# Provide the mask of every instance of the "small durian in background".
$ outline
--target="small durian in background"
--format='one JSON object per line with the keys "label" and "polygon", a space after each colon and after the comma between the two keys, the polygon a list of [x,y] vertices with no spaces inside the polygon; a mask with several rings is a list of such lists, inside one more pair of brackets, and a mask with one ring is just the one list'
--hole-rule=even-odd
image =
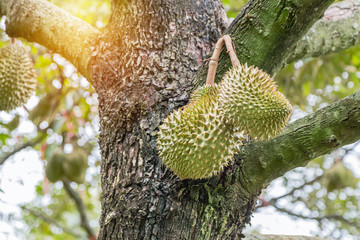
{"label": "small durian in background", "polygon": [[66,155],[62,152],[58,151],[53,154],[52,155],[48,160],[47,158],[47,163],[45,167],[45,174],[47,178],[50,182],[54,183],[62,179],[64,175],[64,172],[63,165],[66,158]]}
{"label": "small durian in background", "polygon": [[25,104],[34,92],[36,87],[36,81],[34,65],[32,60],[25,48],[20,42],[16,41],[10,43],[4,47],[0,49],[0,111],[10,111]]}
{"label": "small durian in background", "polygon": [[250,135],[252,139],[264,140],[275,136],[285,127],[289,120],[292,112],[292,107],[283,94],[279,92],[273,79],[268,74],[253,66],[248,67],[247,64],[232,67],[224,76],[219,86],[219,96],[220,107],[226,117],[232,120],[234,125],[244,132],[245,134]]}
{"label": "small durian in background", "polygon": [[63,167],[65,176],[71,181],[78,183],[83,183],[85,179],[85,174],[88,167],[88,156],[85,151],[81,149],[76,149],[78,150],[74,150],[71,154],[67,155],[66,154],[66,158],[63,163]]}
{"label": "small durian in background", "polygon": [[88,162],[87,164],[88,157],[87,153],[83,149],[78,149],[69,154],[66,154],[61,150],[56,149],[47,159],[47,163],[45,167],[45,174],[47,178],[50,182],[54,183],[60,180],[67,179],[70,181],[75,182],[80,184],[84,182],[85,178],[86,171],[88,167]]}
{"label": "small durian in background", "polygon": [[347,187],[354,188],[356,188],[357,182],[358,184],[358,179],[356,178],[351,170],[344,166],[343,162],[341,161],[337,161],[330,169],[326,170],[322,178],[322,182],[324,187],[326,188],[328,192],[332,192],[335,190],[340,190]]}

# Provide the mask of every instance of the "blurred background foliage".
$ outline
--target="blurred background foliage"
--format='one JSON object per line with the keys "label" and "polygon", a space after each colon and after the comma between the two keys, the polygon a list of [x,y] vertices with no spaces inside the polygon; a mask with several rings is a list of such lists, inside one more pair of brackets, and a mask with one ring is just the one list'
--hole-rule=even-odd
{"label": "blurred background foliage", "polygon": [[[45,166],[54,153],[60,150],[66,155],[77,149],[84,149],[87,155],[88,163],[84,182],[70,183],[71,188],[75,191],[85,207],[88,223],[94,232],[98,232],[98,218],[100,214],[100,156],[97,141],[99,122],[97,108],[97,96],[90,84],[79,74],[73,66],[58,54],[54,54],[38,44],[27,43],[23,41],[31,53],[34,60],[38,76],[38,87],[35,95],[23,108],[19,108],[9,113],[0,113],[0,160],[17,161],[17,157],[7,158],[14,152],[18,152],[28,146],[37,151],[42,164],[41,179],[36,186],[36,195],[31,201],[23,202],[17,205],[22,210],[20,214],[0,214],[0,220],[14,227],[19,239],[92,239],[88,231],[83,227],[77,206],[63,185],[69,182],[65,177],[64,181],[49,182],[45,175]],[[337,150],[331,154],[315,159],[303,168],[298,168],[273,181],[260,197],[255,215],[272,210],[280,213],[284,213],[295,219],[306,219],[317,224],[319,228],[312,234],[339,239],[357,239],[360,234],[360,187],[358,179],[360,178],[360,144],[356,143]],[[277,74],[275,78],[281,91],[285,94],[294,107],[293,121],[330,104],[357,91],[360,86],[360,47],[356,46],[342,52],[326,55],[321,57],[304,59],[288,65]],[[52,0],[52,2],[100,29],[106,25],[110,12],[110,1],[93,0],[89,1]],[[222,0],[230,22],[247,2],[243,0]],[[0,175],[0,208],[12,204],[4,200],[6,193],[2,189],[4,175]],[[0,47],[4,46],[9,40],[2,30]],[[261,227],[255,226],[251,231],[261,231]],[[6,163],[0,166],[0,173],[4,170]]]}
{"label": "blurred background foliage", "polygon": [[[0,223],[4,221],[15,228],[18,239],[93,239],[83,226],[77,204],[66,189],[62,180],[51,183],[45,175],[45,167],[56,152],[60,151],[68,157],[79,149],[85,150],[87,165],[82,167],[86,174],[84,180],[74,182],[63,176],[63,180],[69,184],[81,201],[84,206],[88,224],[95,234],[98,230],[98,220],[100,213],[100,157],[97,139],[99,124],[97,105],[97,95],[92,87],[67,60],[37,44],[27,42],[22,40],[23,44],[27,47],[33,58],[37,72],[38,85],[35,96],[31,98],[28,104],[9,113],[1,112],[0,117],[0,160],[18,161],[17,157],[6,159],[11,154],[28,145],[37,152],[43,167],[41,171],[42,180],[36,185],[35,196],[32,201],[20,202],[21,214],[4,213],[1,209],[12,204],[6,201],[6,192],[1,190],[4,174],[0,174]],[[84,1],[67,1],[52,0],[51,2],[100,29],[106,25],[110,12],[110,2],[100,0]],[[9,39],[3,31],[1,33],[0,48],[8,43]],[[7,233],[0,234],[0,238],[5,237]],[[1,166],[1,172],[7,166]],[[25,182],[28,177],[24,176]]]}

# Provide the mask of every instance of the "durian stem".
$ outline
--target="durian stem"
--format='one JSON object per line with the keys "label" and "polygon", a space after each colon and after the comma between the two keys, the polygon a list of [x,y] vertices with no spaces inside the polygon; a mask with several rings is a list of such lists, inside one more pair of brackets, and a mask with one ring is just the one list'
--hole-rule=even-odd
{"label": "durian stem", "polygon": [[222,47],[224,43],[224,39],[222,36],[217,42],[215,46],[215,48],[212,57],[210,58],[208,72],[206,81],[206,85],[210,85],[213,86],[216,72],[218,64],[218,60]]}
{"label": "durian stem", "polygon": [[240,63],[237,57],[234,44],[230,36],[231,35],[224,35],[223,38],[224,38],[227,50],[228,55],[229,54],[232,64],[233,67],[239,66],[240,64]]}
{"label": "durian stem", "polygon": [[240,65],[240,63],[236,55],[234,45],[230,36],[228,35],[224,35],[224,36],[220,38],[217,42],[215,46],[214,52],[209,62],[209,67],[206,81],[206,85],[210,85],[213,86],[214,84],[215,77],[218,64],[219,55],[220,55],[222,47],[225,41],[225,44],[227,49],[227,53],[229,54],[232,64],[233,67]]}

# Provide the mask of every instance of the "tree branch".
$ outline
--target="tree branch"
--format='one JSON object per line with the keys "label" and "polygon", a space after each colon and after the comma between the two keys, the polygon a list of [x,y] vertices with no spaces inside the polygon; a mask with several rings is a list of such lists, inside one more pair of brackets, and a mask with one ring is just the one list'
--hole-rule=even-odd
{"label": "tree branch", "polygon": [[314,217],[308,216],[301,214],[294,213],[293,211],[288,210],[285,208],[278,207],[275,203],[274,205],[270,205],[272,206],[277,210],[281,212],[283,212],[291,216],[303,219],[315,220],[319,222],[324,219],[332,220],[336,220],[341,221],[349,225],[353,226],[357,228],[360,228],[360,224],[357,223],[349,220],[340,215],[335,215],[337,214],[331,215],[327,215],[320,217]]}
{"label": "tree branch", "polygon": [[84,77],[91,81],[91,73],[88,67],[91,53],[90,48],[100,32],[83,20],[79,19],[56,6],[44,0],[0,0],[0,16],[6,15],[6,33],[11,37],[20,37],[32,42],[36,42],[46,47],[50,50],[59,53],[74,65]]}
{"label": "tree branch", "polygon": [[296,190],[298,190],[302,189],[306,186],[311,185],[320,180],[323,176],[324,175],[320,175],[313,179],[313,180],[306,182],[300,186],[296,187],[295,187],[290,191],[287,193],[275,198],[273,198],[269,201],[265,202],[268,204],[264,205],[265,204],[256,207],[256,209],[257,209],[268,206],[269,204],[271,205],[275,205],[278,200],[288,196],[292,196]]}
{"label": "tree branch", "polygon": [[299,41],[295,50],[286,61],[288,63],[308,57],[317,57],[326,54],[344,50],[359,43],[360,41],[360,0],[346,0],[341,2],[333,4],[325,13],[323,18],[315,23],[306,35]]}
{"label": "tree branch", "polygon": [[38,125],[37,127],[37,131],[40,132],[40,136],[36,137],[33,139],[16,147],[12,152],[9,152],[2,157],[0,159],[0,165],[1,165],[10,157],[20,151],[28,147],[32,147],[40,143],[48,136],[47,131],[47,130],[52,128],[56,120],[53,120],[47,127],[43,129],[39,129]]}
{"label": "tree branch", "polygon": [[6,154],[0,158],[0,165],[1,165],[10,157],[16,153],[30,146],[34,146],[42,141],[47,137],[47,135],[46,133],[42,133],[40,136],[25,143],[16,147],[13,151]]}
{"label": "tree branch", "polygon": [[[293,51],[297,43],[308,31],[315,21],[319,19],[334,0],[316,0],[283,1],[265,0],[261,1],[253,0],[247,3],[240,14],[236,18],[228,29],[226,33],[231,35],[235,45],[238,57],[241,63],[246,63],[249,65],[254,65],[258,67],[271,75],[275,74],[285,64],[286,60]],[[231,66],[230,60],[225,51],[223,50],[220,56],[218,70],[215,81],[219,82],[224,74]],[[207,66],[202,66],[199,70],[197,76],[194,78],[193,82],[196,87],[204,84],[207,72]]]}
{"label": "tree branch", "polygon": [[44,214],[44,213],[32,210],[33,209],[29,209],[24,206],[20,206],[22,210],[26,211],[38,218],[39,218],[50,224],[52,224],[61,229],[65,232],[76,237],[77,238],[81,238],[82,236],[75,232],[73,230],[61,225],[53,219]]}
{"label": "tree branch", "polygon": [[241,172],[243,176],[241,180],[243,186],[248,192],[253,193],[264,187],[272,180],[282,175],[289,170],[300,166],[304,166],[311,160],[317,157],[331,152],[340,147],[354,142],[360,139],[360,91],[348,97],[334,103],[288,125],[284,131],[277,137],[268,141],[257,142],[253,142],[243,146],[237,158],[241,160],[241,169],[247,169]]}
{"label": "tree branch", "polygon": [[95,234],[92,228],[90,227],[85,210],[85,207],[83,202],[81,198],[78,194],[78,193],[74,191],[72,187],[70,185],[69,181],[65,180],[63,180],[64,187],[67,192],[72,199],[74,200],[76,207],[78,210],[80,214],[81,220],[81,227],[85,229],[89,238],[94,238]]}

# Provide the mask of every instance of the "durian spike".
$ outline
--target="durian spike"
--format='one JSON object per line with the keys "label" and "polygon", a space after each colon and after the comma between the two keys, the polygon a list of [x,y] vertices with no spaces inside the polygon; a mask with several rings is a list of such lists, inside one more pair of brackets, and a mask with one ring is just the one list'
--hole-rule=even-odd
{"label": "durian spike", "polygon": [[227,53],[229,54],[232,64],[233,67],[240,65],[240,63],[236,55],[235,48],[231,38],[229,35],[224,35],[224,36],[220,38],[217,42],[215,46],[214,52],[211,58],[210,57],[208,72],[206,81],[206,85],[210,85],[213,86],[214,84],[215,76],[218,64],[219,55],[220,55],[222,47],[225,43],[227,49]]}

